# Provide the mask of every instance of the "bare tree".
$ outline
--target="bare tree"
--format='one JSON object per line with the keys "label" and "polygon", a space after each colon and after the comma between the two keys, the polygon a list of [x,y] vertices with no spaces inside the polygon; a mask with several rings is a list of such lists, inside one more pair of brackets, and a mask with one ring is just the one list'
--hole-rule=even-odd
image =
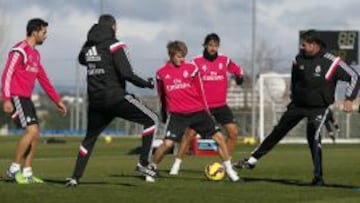
{"label": "bare tree", "polygon": [[[257,40],[257,45],[255,49],[255,62],[254,67],[257,74],[274,71],[279,71],[282,69],[283,57],[280,55],[282,54],[279,48],[270,44],[271,43],[265,40]],[[251,87],[252,82],[251,79],[251,75],[247,75],[249,74],[251,70],[247,69],[247,72],[245,68],[245,87]],[[251,53],[249,52],[244,58],[243,62],[243,66],[246,67],[251,67],[251,63],[250,58]]]}
{"label": "bare tree", "polygon": [[261,40],[257,47],[255,54],[255,67],[257,67],[259,73],[265,72],[274,71],[279,67],[281,60],[281,53],[279,49],[279,48],[271,46],[267,41],[263,40]]}
{"label": "bare tree", "polygon": [[[270,44],[271,43],[265,40],[257,40],[257,45],[255,49],[255,64],[256,72],[260,73],[272,71],[275,71],[282,67],[280,67],[280,65],[283,61],[282,62],[283,58],[281,55],[282,54],[279,48]],[[247,57],[244,57],[247,59],[243,62],[246,64],[246,67],[250,67],[250,63],[252,62],[248,59],[250,59],[250,53],[249,52]]]}

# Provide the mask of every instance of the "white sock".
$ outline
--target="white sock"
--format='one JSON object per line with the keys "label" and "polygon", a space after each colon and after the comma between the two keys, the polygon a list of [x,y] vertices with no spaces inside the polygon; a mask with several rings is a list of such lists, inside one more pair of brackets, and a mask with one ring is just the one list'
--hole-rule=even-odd
{"label": "white sock", "polygon": [[10,165],[9,170],[11,173],[16,173],[14,172],[20,171],[21,167],[21,165],[17,163],[14,162]]}
{"label": "white sock", "polygon": [[227,169],[232,169],[232,166],[230,158],[229,160],[223,162],[223,165],[227,171]]}
{"label": "white sock", "polygon": [[23,176],[26,177],[31,177],[33,175],[32,168],[33,167],[27,167],[23,168]]}
{"label": "white sock", "polygon": [[182,160],[183,159],[177,158],[176,158],[174,162],[173,167],[175,166],[175,167],[179,168],[181,164]]}
{"label": "white sock", "polygon": [[153,163],[150,164],[154,167],[155,170],[157,170],[157,164]]}
{"label": "white sock", "polygon": [[248,159],[248,163],[252,165],[256,165],[256,164],[258,160],[252,156]]}

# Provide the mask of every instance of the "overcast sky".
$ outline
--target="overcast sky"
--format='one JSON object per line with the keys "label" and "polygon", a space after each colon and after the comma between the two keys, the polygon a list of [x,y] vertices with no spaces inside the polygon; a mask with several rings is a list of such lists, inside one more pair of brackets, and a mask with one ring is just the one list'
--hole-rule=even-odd
{"label": "overcast sky", "polygon": [[[251,72],[248,64],[251,48],[252,5],[250,0],[108,0],[103,0],[104,12],[112,14],[116,17],[118,25],[117,37],[128,44],[134,69],[144,76],[153,76],[157,68],[163,64],[167,58],[165,46],[169,40],[180,39],[187,43],[190,51],[188,59],[202,52],[201,44],[205,35],[211,32],[217,32],[221,38],[221,52],[231,56],[247,73]],[[75,85],[75,74],[76,58],[81,46],[86,38],[86,34],[91,25],[96,22],[100,12],[99,0],[0,0],[0,26],[5,27],[6,33],[0,33],[0,37],[7,40],[0,45],[0,64],[3,64],[6,57],[6,53],[13,44],[25,38],[25,27],[28,19],[35,17],[41,17],[49,22],[49,38],[39,49],[42,55],[43,63],[49,76],[56,85]],[[289,0],[257,0],[256,25],[256,40],[258,44],[261,40],[278,53],[280,69],[285,70],[297,51],[299,30],[313,28],[325,30],[335,30],[339,29],[360,30],[360,0],[303,0],[299,1]],[[82,67],[81,72],[86,72]]]}

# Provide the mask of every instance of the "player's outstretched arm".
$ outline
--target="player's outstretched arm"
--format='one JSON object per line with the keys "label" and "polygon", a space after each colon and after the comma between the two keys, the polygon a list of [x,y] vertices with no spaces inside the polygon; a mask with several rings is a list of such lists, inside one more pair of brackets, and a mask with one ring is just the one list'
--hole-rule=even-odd
{"label": "player's outstretched arm", "polygon": [[136,86],[143,88],[154,88],[154,84],[152,79],[150,79],[150,78],[146,80],[142,78],[134,73],[131,65],[125,52],[123,48],[121,48],[112,53],[113,54],[115,67],[121,77],[130,82]]}

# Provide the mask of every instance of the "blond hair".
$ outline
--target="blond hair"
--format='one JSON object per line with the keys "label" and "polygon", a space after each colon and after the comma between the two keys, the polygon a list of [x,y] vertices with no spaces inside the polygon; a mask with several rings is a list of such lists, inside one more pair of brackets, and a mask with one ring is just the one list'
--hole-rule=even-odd
{"label": "blond hair", "polygon": [[167,45],[168,53],[170,57],[173,57],[176,53],[180,52],[183,56],[186,56],[188,49],[187,51],[187,47],[185,43],[181,41],[176,40],[174,41],[170,41]]}

